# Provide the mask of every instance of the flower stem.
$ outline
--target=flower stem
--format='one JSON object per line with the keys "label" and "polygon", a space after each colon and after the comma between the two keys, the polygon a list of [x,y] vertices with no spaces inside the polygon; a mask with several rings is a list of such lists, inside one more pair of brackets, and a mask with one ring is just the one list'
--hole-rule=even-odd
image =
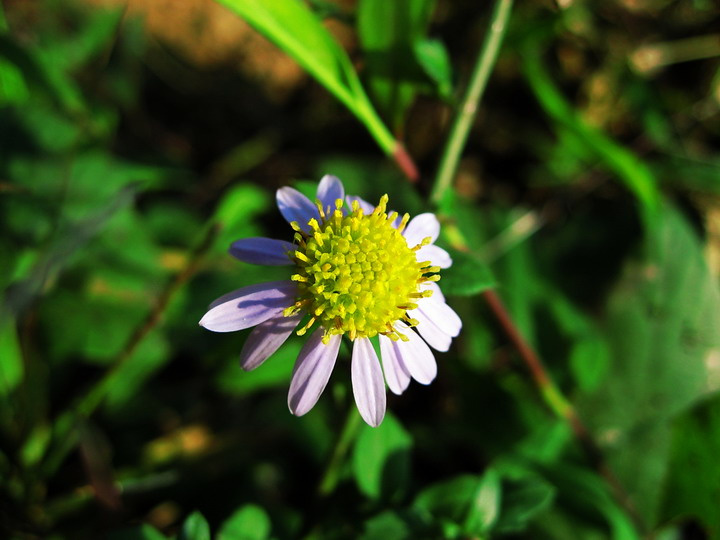
{"label": "flower stem", "polygon": [[445,192],[450,186],[455,175],[460,157],[464,148],[484,90],[496,61],[509,18],[513,0],[496,0],[488,29],[475,65],[467,92],[458,111],[448,139],[443,152],[431,196],[432,201],[436,204],[440,202]]}
{"label": "flower stem", "polygon": [[336,442],[331,458],[320,482],[318,488],[318,493],[322,498],[332,494],[339,482],[346,456],[362,425],[362,420],[355,406],[351,406],[343,428]]}

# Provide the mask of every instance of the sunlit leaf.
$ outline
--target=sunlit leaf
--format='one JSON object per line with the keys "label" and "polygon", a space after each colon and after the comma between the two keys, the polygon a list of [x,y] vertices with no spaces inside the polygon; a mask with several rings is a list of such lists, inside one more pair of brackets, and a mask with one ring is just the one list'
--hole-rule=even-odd
{"label": "sunlit leaf", "polygon": [[395,140],[375,112],[366,95],[351,63],[345,52],[312,12],[299,0],[276,0],[269,2],[258,0],[216,0],[242,17],[268,38],[273,41],[296,61],[362,121],[386,154],[392,154],[395,149]]}
{"label": "sunlit leaf", "polygon": [[267,513],[260,507],[256,505],[245,505],[232,514],[221,526],[217,536],[217,540],[265,540],[270,537],[271,523]]}
{"label": "sunlit leaf", "polygon": [[388,413],[379,427],[372,428],[364,424],[353,449],[352,462],[354,476],[359,488],[367,496],[376,499],[381,497],[390,498],[396,497],[406,489],[409,481],[410,471],[410,450],[412,446],[412,438],[402,426],[392,415]]}
{"label": "sunlit leaf", "polygon": [[180,531],[178,535],[178,540],[211,540],[209,525],[203,515],[199,512],[195,511],[188,516],[183,523]]}

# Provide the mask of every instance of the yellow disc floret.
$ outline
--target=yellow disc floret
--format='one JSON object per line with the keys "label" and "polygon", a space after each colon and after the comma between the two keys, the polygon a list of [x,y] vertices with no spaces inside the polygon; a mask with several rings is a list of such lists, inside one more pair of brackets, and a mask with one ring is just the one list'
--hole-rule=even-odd
{"label": "yellow disc floret", "polygon": [[297,249],[291,254],[298,268],[292,279],[298,282],[299,294],[296,303],[285,311],[286,316],[302,310],[309,312],[310,320],[297,333],[303,335],[316,321],[326,329],[326,341],[334,334],[348,334],[351,339],[385,334],[392,339],[408,339],[395,330],[392,323],[401,320],[412,326],[418,322],[408,317],[407,310],[417,308],[416,299],[432,294],[429,290],[420,291],[420,283],[427,281],[437,281],[439,268],[431,266],[430,261],[417,261],[417,251],[432,240],[428,238],[411,248],[401,234],[410,217],[405,213],[396,228],[392,225],[398,218],[397,212],[385,213],[388,197],[384,195],[372,213],[366,216],[356,200],[347,216],[343,211],[343,200],[337,199],[334,210],[326,214],[326,209],[318,202],[320,221],[314,218],[307,223],[311,230],[308,234],[293,221]]}

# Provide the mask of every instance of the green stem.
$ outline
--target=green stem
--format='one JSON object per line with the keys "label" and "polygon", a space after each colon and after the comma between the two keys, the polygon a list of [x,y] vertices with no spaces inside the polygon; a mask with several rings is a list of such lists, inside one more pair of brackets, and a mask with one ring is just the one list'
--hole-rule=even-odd
{"label": "green stem", "polygon": [[457,170],[457,166],[478,108],[479,103],[497,58],[501,43],[508,23],[512,5],[512,0],[496,0],[488,29],[481,49],[477,59],[468,89],[459,109],[443,152],[441,162],[437,173],[431,198],[434,203],[439,203],[445,192],[450,186]]}
{"label": "green stem", "polygon": [[318,488],[318,492],[321,497],[325,497],[331,494],[335,489],[340,479],[346,456],[362,425],[362,420],[356,408],[352,405],[341,433],[334,448],[331,458],[321,480]]}

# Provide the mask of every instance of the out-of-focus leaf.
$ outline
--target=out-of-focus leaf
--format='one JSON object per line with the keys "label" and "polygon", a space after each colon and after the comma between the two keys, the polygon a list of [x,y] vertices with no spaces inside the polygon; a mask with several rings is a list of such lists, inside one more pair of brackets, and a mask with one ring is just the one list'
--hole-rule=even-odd
{"label": "out-of-focus leaf", "polygon": [[544,110],[557,124],[575,135],[596,157],[608,169],[615,173],[620,180],[633,192],[642,206],[644,222],[647,227],[653,227],[661,208],[661,196],[654,176],[649,168],[629,150],[615,142],[602,132],[587,124],[566,100],[551,79],[542,61],[541,54],[543,47],[541,41],[530,38],[523,49],[524,69],[527,80]]}
{"label": "out-of-focus leaf", "polygon": [[434,0],[397,0],[390,2],[383,0],[363,0],[358,4],[357,19],[358,35],[366,57],[369,87],[376,101],[395,129],[400,127],[406,110],[413,101],[421,73],[414,57],[415,44],[424,38],[434,4]]}
{"label": "out-of-focus leaf", "polygon": [[591,392],[597,389],[599,385],[604,379],[610,363],[610,352],[607,344],[603,339],[598,336],[594,336],[578,340],[573,346],[570,356],[570,367],[581,391]]}
{"label": "out-of-focus leaf", "polygon": [[24,372],[24,366],[14,318],[0,309],[0,398],[6,398],[17,386],[22,381]]}
{"label": "out-of-focus leaf", "polygon": [[[222,226],[214,245],[217,251],[227,252],[231,243],[240,238],[258,234],[258,230],[252,221],[253,217],[268,208],[269,201],[266,193],[253,185],[247,184],[240,184],[229,190],[222,198],[219,203],[214,216],[215,220]],[[288,233],[288,237],[293,236]]]}
{"label": "out-of-focus leaf", "polygon": [[386,511],[373,517],[365,522],[363,533],[359,540],[408,540],[414,537],[407,521],[395,512],[391,511]]}
{"label": "out-of-focus leaf", "polygon": [[720,374],[715,359],[720,349],[720,292],[716,281],[708,272],[698,238],[679,212],[668,205],[663,210],[658,227],[650,232],[644,260],[631,263],[609,301],[607,323],[610,359],[606,377],[596,389],[580,395],[578,403],[581,414],[607,449],[610,461],[648,523],[654,524],[661,487],[667,470],[669,431],[667,423],[702,397],[720,388]]}
{"label": "out-of-focus leaf", "polygon": [[678,211],[669,206],[663,210],[661,225],[648,239],[647,254],[644,260],[630,263],[609,301],[607,327],[612,359],[604,384],[594,392],[582,396],[580,406],[584,416],[599,432],[600,438],[646,423],[670,419],[709,392],[718,389],[717,370],[709,360],[720,351],[720,293],[716,281],[708,271],[698,238]]}
{"label": "out-of-focus leaf", "polygon": [[443,43],[438,40],[432,39],[424,39],[414,43],[413,49],[418,62],[428,76],[435,82],[437,89],[439,95],[445,99],[449,98],[452,92],[452,69],[449,55]]}
{"label": "out-of-focus leaf", "polygon": [[167,540],[167,537],[148,524],[143,524],[138,526],[126,529],[111,531],[108,536],[109,540]]}
{"label": "out-of-focus leaf", "polygon": [[491,468],[482,476],[466,475],[436,484],[422,491],[413,502],[413,508],[430,514],[447,528],[449,524],[456,526],[459,531],[468,536],[476,536],[485,534],[488,530],[492,529],[497,520],[501,518],[501,502],[505,497],[498,472]]}
{"label": "out-of-focus leaf", "polygon": [[508,479],[503,482],[503,497],[500,515],[492,531],[500,533],[507,533],[520,532],[526,529],[530,520],[538,514],[547,509],[552,503],[555,493],[553,486],[536,475],[526,475],[516,479]]}
{"label": "out-of-focus leaf", "polygon": [[27,466],[34,466],[42,459],[51,439],[51,430],[49,426],[45,424],[39,424],[34,428],[25,441],[20,452],[20,456],[23,462]]}
{"label": "out-of-focus leaf", "polygon": [[47,47],[42,50],[48,61],[53,63],[55,68],[69,71],[75,69],[89,61],[92,57],[101,55],[110,50],[117,36],[117,32],[125,11],[122,7],[112,9],[99,9],[85,10],[77,31],[73,32],[69,39],[57,40],[52,47]]}
{"label": "out-of-focus leaf", "polygon": [[0,107],[8,105],[15,105],[26,102],[29,97],[29,93],[28,88],[22,73],[14,64],[3,58],[0,58]]}
{"label": "out-of-focus leaf", "polygon": [[124,362],[119,370],[114,373],[113,383],[110,387],[105,400],[105,406],[117,410],[133,398],[140,388],[151,375],[162,367],[168,359],[169,349],[168,343],[158,331],[153,331],[144,337],[142,341],[136,348],[129,359]]}
{"label": "out-of-focus leaf", "polygon": [[451,250],[451,255],[453,262],[451,267],[441,271],[442,278],[440,284],[442,289],[445,294],[462,296],[470,296],[494,287],[496,282],[489,268],[471,255],[455,250]]}
{"label": "out-of-focus leaf", "polygon": [[712,537],[720,531],[720,508],[716,503],[720,495],[720,469],[717,464],[717,458],[720,453],[720,398],[716,397],[683,415],[675,422],[672,438],[672,452],[663,507],[663,519],[670,519],[675,516],[681,515],[694,517],[707,528],[708,537]]}
{"label": "out-of-focus leaf", "polygon": [[296,0],[275,0],[271,2],[260,0],[216,0],[243,18],[292,57],[308,72],[360,119],[387,155],[395,152],[396,142],[373,108],[360,82],[349,58],[345,52],[315,16],[303,3]]}
{"label": "out-of-focus leaf", "polygon": [[410,477],[410,450],[412,446],[412,438],[402,426],[392,415],[388,413],[380,426],[372,428],[364,424],[353,449],[352,462],[354,476],[360,490],[369,497],[375,499],[382,497],[386,499],[391,499],[402,495],[407,488]]}
{"label": "out-of-focus leaf", "polygon": [[[607,524],[607,529],[598,531],[598,538],[608,538],[608,531],[612,540],[639,540],[640,536],[626,512],[618,504],[605,481],[597,474],[586,469],[564,463],[557,463],[547,468],[543,472],[558,490],[556,507],[568,507],[578,510],[571,515],[587,516],[587,520],[595,524],[596,516],[601,516]],[[577,538],[576,534],[571,538]]]}
{"label": "out-of-focus leaf", "polygon": [[185,520],[178,535],[178,540],[210,540],[211,537],[209,525],[203,515],[197,511],[193,511]]}
{"label": "out-of-focus leaf", "polygon": [[271,523],[267,513],[260,507],[256,505],[245,505],[232,514],[221,526],[217,536],[217,540],[265,540],[270,537]]}

